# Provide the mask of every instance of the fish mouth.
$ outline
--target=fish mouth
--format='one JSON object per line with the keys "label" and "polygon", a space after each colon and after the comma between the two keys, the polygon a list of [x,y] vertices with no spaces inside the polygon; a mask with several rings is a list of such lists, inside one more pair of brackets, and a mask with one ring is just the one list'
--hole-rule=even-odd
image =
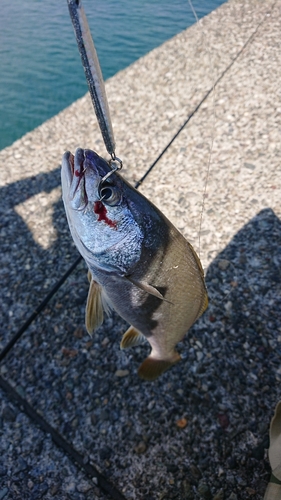
{"label": "fish mouth", "polygon": [[91,186],[91,190],[92,192],[94,185],[98,195],[98,187],[101,181],[111,170],[107,162],[94,151],[87,149],[77,148],[74,155],[68,151],[64,153],[62,160],[62,171],[61,175],[62,179],[63,189],[68,192],[68,196],[71,201],[75,203],[76,209],[81,210],[85,209],[88,203],[87,189],[89,189],[89,184],[88,179],[92,179]]}
{"label": "fish mouth", "polygon": [[85,165],[85,153],[83,149],[79,148],[75,151],[75,155],[68,151],[69,152],[64,153],[62,160],[62,179],[64,179],[64,184],[66,184],[69,192],[69,198],[73,201],[76,196],[78,192],[81,200],[81,204],[78,209],[80,210],[84,210],[88,203],[88,198],[85,185],[85,172],[87,167]]}
{"label": "fish mouth", "polygon": [[106,175],[110,170],[108,163],[94,151],[87,149],[77,148],[74,155],[68,151],[64,153],[62,161],[62,167],[67,171],[70,181],[72,181],[74,176],[78,178],[82,177],[87,168],[95,173],[95,175],[102,177]]}
{"label": "fish mouth", "polygon": [[[68,182],[69,188],[73,180],[75,168],[75,158],[76,154],[75,152],[75,156],[69,151],[68,151],[64,153],[62,160],[62,171]],[[80,162],[80,166],[78,170],[79,174],[79,178],[80,176],[81,169],[82,165],[82,162]],[[82,154],[79,154],[79,158],[80,156]],[[76,163],[78,163],[77,161],[76,159]]]}

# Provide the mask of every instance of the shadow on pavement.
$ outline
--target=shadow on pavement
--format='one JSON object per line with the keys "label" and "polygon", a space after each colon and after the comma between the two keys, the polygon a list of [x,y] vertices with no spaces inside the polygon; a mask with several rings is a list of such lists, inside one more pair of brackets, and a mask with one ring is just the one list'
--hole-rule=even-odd
{"label": "shadow on pavement", "polygon": [[[243,498],[261,499],[269,477],[269,465],[264,451],[268,446],[268,427],[276,402],[280,398],[281,286],[281,222],[270,209],[264,209],[241,229],[208,268],[206,279],[211,304],[204,316],[195,324],[179,347],[184,360],[153,383],[142,382],[136,375],[137,367],[149,352],[146,344],[123,353],[118,346],[127,325],[117,315],[107,318],[91,339],[86,333],[84,326],[84,312],[88,286],[84,264],[80,264],[3,361],[2,373],[23,397],[79,452],[107,476],[128,499],[135,495],[139,498],[181,498],[189,492],[200,491],[201,484],[211,485],[213,495],[222,488],[226,496],[234,493]],[[54,204],[53,220],[57,233],[57,239],[48,250],[42,249],[34,240],[28,228],[12,207],[40,192],[50,192],[59,185],[59,170],[22,181],[8,187],[2,194],[10,203],[8,212],[4,214],[4,250],[3,254],[4,296],[3,310],[15,307],[15,301],[23,301],[21,312],[25,314],[47,293],[41,283],[57,280],[71,262],[64,257],[76,255],[70,239],[61,201]],[[6,320],[2,327],[11,333]],[[29,269],[24,268],[28,258]],[[8,286],[10,295],[4,294]]]}

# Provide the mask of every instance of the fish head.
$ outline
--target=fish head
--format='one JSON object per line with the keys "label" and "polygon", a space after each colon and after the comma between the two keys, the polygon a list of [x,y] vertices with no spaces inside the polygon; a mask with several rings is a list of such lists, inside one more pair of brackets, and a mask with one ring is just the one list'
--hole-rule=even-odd
{"label": "fish head", "polygon": [[[70,229],[74,242],[90,268],[97,267],[107,270],[116,270],[127,273],[140,257],[143,236],[142,230],[135,218],[130,206],[129,200],[128,185],[117,173],[113,173],[108,163],[94,151],[78,148],[73,156],[69,151],[63,155],[61,175],[63,200]],[[104,179],[108,173],[112,174]]]}

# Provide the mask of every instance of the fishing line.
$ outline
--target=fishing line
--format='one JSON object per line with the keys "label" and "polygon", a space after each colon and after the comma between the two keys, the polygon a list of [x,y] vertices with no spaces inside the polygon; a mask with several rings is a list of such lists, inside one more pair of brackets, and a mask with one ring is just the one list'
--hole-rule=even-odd
{"label": "fishing line", "polygon": [[[203,196],[200,217],[198,240],[199,245],[199,249],[198,253],[201,260],[201,235],[204,211],[205,209],[205,201],[207,193],[207,189],[210,176],[212,154],[215,137],[216,119],[216,108],[215,104],[216,96],[216,86],[225,74],[237,60],[245,49],[251,43],[261,26],[264,22],[268,14],[266,15],[259,24],[232,61],[220,77],[215,81],[211,70],[212,66],[210,47],[209,44],[205,44],[205,46],[209,61],[210,75],[212,86],[210,94],[212,95],[212,115],[211,136],[209,157],[208,158],[207,171],[204,184]],[[203,27],[202,22],[199,20],[191,0],[187,0],[198,25],[201,24],[201,28],[205,41],[206,37]],[[225,295],[224,298],[224,303],[234,291],[234,287],[224,290]],[[214,297],[209,297],[209,302],[218,305],[218,304]],[[229,264],[235,271],[236,269],[235,265],[229,260]],[[222,260],[218,256],[213,259],[213,262]],[[275,1],[270,11],[272,11],[276,3]],[[249,287],[251,289],[250,284]]]}
{"label": "fishing line", "polygon": [[215,83],[213,75],[211,70],[212,68],[210,49],[209,45],[206,43],[206,36],[204,31],[202,22],[200,23],[196,12],[192,3],[192,0],[188,0],[189,5],[191,9],[196,20],[196,24],[201,27],[200,28],[203,35],[203,39],[206,50],[207,47],[207,51],[209,62],[209,66],[211,82],[212,88],[211,87],[212,103],[212,114],[213,122],[211,126],[211,139],[209,157],[208,155],[207,171],[204,184],[202,204],[201,207],[199,227],[198,240],[199,249],[198,254],[201,260],[201,233],[203,220],[203,216],[205,207],[205,201],[207,193],[207,188],[209,180],[210,175],[211,161],[213,147],[215,136],[215,126],[216,122],[215,105]]}

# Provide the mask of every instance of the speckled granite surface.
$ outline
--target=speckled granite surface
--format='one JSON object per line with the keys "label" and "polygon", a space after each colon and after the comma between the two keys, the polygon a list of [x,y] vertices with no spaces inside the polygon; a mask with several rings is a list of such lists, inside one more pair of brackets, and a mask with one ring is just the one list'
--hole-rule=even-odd
{"label": "speckled granite surface", "polygon": [[[91,340],[84,330],[84,313],[87,291],[86,267],[81,263],[1,363],[1,374],[69,443],[110,480],[127,499],[262,499],[269,476],[267,455],[269,422],[280,394],[281,314],[281,211],[280,207],[281,185],[281,40],[281,1],[231,0],[205,18],[200,26],[194,26],[172,39],[108,81],[107,89],[119,156],[124,160],[124,177],[133,182],[139,179],[222,74],[214,93],[207,98],[141,186],[140,190],[158,206],[199,250],[199,231],[205,182],[210,164],[201,229],[200,255],[205,268],[210,300],[210,308],[190,331],[179,347],[184,360],[153,384],[144,383],[137,378],[136,370],[147,349],[140,347],[121,353],[119,343],[127,324],[115,315],[107,319]],[[61,200],[59,165],[63,151],[83,146],[105,154],[89,98],[85,96],[61,113],[1,152],[1,334],[0,341],[2,349],[78,255],[70,238]],[[110,498],[96,484],[88,486],[90,481],[32,422],[14,407],[3,391],[1,395],[1,433],[0,448],[2,456],[0,498],[78,498]]]}

